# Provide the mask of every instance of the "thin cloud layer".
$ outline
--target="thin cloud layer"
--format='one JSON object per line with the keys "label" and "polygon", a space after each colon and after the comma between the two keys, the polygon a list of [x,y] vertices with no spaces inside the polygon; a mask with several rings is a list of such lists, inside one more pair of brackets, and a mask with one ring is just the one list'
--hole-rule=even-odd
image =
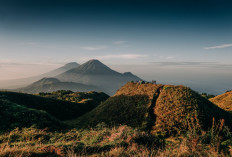
{"label": "thin cloud layer", "polygon": [[214,62],[151,62],[157,66],[164,67],[171,67],[175,68],[179,67],[184,68],[209,68],[226,69],[230,69],[232,68],[232,64],[226,64]]}
{"label": "thin cloud layer", "polygon": [[232,44],[224,44],[222,45],[215,46],[209,47],[208,47],[203,48],[207,50],[212,49],[218,49],[223,48],[232,47]]}
{"label": "thin cloud layer", "polygon": [[118,45],[127,43],[127,41],[121,40],[112,42],[113,44]]}
{"label": "thin cloud layer", "polygon": [[82,47],[82,49],[90,51],[102,50],[107,48],[107,46],[97,46],[95,47]]}
{"label": "thin cloud layer", "polygon": [[118,55],[106,55],[91,57],[85,57],[81,59],[84,60],[88,60],[93,58],[101,60],[112,59],[134,59],[143,58],[147,57],[147,55],[135,54],[120,54]]}

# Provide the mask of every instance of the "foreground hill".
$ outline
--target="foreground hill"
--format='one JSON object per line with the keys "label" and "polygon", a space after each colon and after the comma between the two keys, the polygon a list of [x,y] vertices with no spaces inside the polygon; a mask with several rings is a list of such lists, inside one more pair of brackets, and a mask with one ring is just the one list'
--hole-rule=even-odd
{"label": "foreground hill", "polygon": [[51,92],[59,90],[63,90],[80,91],[84,92],[91,91],[103,91],[100,88],[92,85],[87,85],[79,83],[69,82],[62,82],[55,78],[44,78],[36,82],[23,88],[16,89],[15,91],[24,92],[22,93],[36,94],[42,92]]}
{"label": "foreground hill", "polygon": [[215,104],[219,107],[227,111],[228,111],[232,112],[232,91],[228,91],[230,92],[227,92],[223,94],[217,96],[208,100],[212,101],[211,102]]}
{"label": "foreground hill", "polygon": [[26,127],[31,127],[31,126],[42,129],[47,128],[51,130],[58,130],[65,129],[65,125],[57,119],[47,113],[47,112],[29,108],[20,105],[9,101],[0,99],[0,132],[9,131],[17,127],[21,128]]}
{"label": "foreground hill", "polygon": [[188,127],[198,127],[205,130],[212,126],[212,120],[218,121],[225,118],[225,122],[231,129],[232,125],[232,116],[227,112],[221,109],[189,88],[183,86],[161,85],[148,84],[128,83],[117,91],[115,95],[104,102],[90,112],[79,118],[68,122],[68,123],[76,125],[76,127],[82,127],[95,126],[99,123],[103,122],[109,125],[114,125],[125,124],[133,127],[137,127],[149,130],[153,133],[172,134],[178,134],[184,132],[190,128]]}
{"label": "foreground hill", "polygon": [[34,109],[39,110],[43,110],[60,120],[66,120],[75,118],[80,116],[96,107],[101,101],[103,101],[109,97],[106,94],[102,93],[95,93],[95,95],[99,97],[98,101],[88,101],[80,103],[76,103],[48,98],[27,94],[20,93],[14,92],[0,92],[0,100],[5,100],[25,107]]}
{"label": "foreground hill", "polygon": [[0,80],[0,89],[14,89],[26,86],[34,82],[46,77],[53,77],[62,73],[71,69],[75,68],[79,66],[79,64],[75,62],[70,62],[59,68],[53,70],[49,72],[39,75],[31,77],[19,79],[7,80]]}
{"label": "foreground hill", "polygon": [[80,83],[88,85],[92,85],[100,87],[103,91],[104,92],[110,95],[113,95],[116,91],[119,88],[127,82],[140,80],[140,78],[136,76],[129,72],[125,73],[120,73],[113,70],[108,67],[99,61],[97,60],[91,60],[79,66],[78,67],[65,72],[55,77],[62,81],[69,82],[73,82]]}

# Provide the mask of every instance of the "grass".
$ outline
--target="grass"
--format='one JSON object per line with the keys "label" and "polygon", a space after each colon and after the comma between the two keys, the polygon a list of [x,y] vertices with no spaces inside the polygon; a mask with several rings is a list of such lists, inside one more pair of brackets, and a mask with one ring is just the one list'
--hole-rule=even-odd
{"label": "grass", "polygon": [[116,125],[125,124],[129,126],[136,127],[143,127],[144,123],[146,122],[147,106],[146,106],[149,101],[147,96],[139,95],[133,96],[129,96],[119,95],[121,96],[117,96],[110,98],[94,109],[88,113],[77,119],[71,120],[72,121],[67,121],[68,124],[73,125],[78,128],[83,128],[94,127],[98,124],[102,122],[106,123],[108,125]]}
{"label": "grass", "polygon": [[158,96],[159,88],[163,86],[161,85],[144,84],[140,85],[135,83],[128,83],[116,92],[115,96],[111,97],[91,111],[80,117],[66,122],[67,123],[74,126],[78,128],[82,128],[93,127],[102,122],[106,123],[108,125],[126,125],[146,129],[150,129],[153,122],[151,111],[154,103],[154,99]]}
{"label": "grass", "polygon": [[225,119],[226,125],[232,128],[232,116],[227,112],[221,109],[194,91],[187,87],[179,86],[165,85],[160,92],[159,96],[156,102],[154,109],[154,113],[156,116],[156,120],[152,132],[155,133],[165,132],[166,135],[180,134],[184,132],[192,125],[198,125],[201,129],[206,130],[212,125],[212,119],[215,118],[215,121],[219,122],[221,119]]}
{"label": "grass", "polygon": [[[64,133],[58,132],[50,132],[46,130],[31,128],[16,129],[8,133],[2,134],[0,136],[0,156],[55,156],[66,156],[70,157],[81,156],[124,156],[128,157],[137,156],[192,156],[230,156],[232,152],[231,149],[232,145],[228,142],[225,145],[225,141],[229,141],[232,142],[231,134],[225,127],[222,122],[212,126],[210,130],[206,131],[201,131],[196,134],[194,130],[188,130],[188,133],[181,136],[165,138],[161,136],[155,136],[143,131],[123,125],[116,127],[107,127],[103,125],[98,125],[98,127],[86,130],[78,130],[74,129]],[[225,131],[228,134],[225,136]]]}
{"label": "grass", "polygon": [[223,109],[232,113],[232,91],[229,91],[221,95],[219,95],[213,98],[209,99],[211,102],[215,104],[219,107]]}

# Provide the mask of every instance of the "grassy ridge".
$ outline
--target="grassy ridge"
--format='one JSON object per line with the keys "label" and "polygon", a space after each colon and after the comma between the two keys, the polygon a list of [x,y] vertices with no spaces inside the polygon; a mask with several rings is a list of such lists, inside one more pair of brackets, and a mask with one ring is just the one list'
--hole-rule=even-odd
{"label": "grassy ridge", "polygon": [[129,126],[142,128],[145,129],[149,129],[152,122],[152,117],[150,114],[150,110],[152,106],[154,97],[157,97],[159,89],[162,85],[143,84],[141,85],[129,82],[117,91],[115,95],[111,97],[94,109],[88,113],[79,118],[71,120],[72,121],[67,121],[68,124],[73,125],[78,128],[94,127],[99,123],[105,122],[108,125],[117,125],[124,124]]}
{"label": "grassy ridge", "polygon": [[117,125],[123,124],[149,130],[154,134],[172,135],[185,133],[190,127],[197,125],[200,130],[207,130],[212,124],[213,119],[217,122],[224,118],[226,125],[230,128],[232,128],[232,115],[221,109],[189,88],[183,86],[161,85],[148,84],[128,83],[116,92],[115,96],[109,98],[108,100],[101,104],[93,110],[81,117],[67,122],[73,124],[77,127],[86,127],[90,126],[93,127],[102,122],[106,123],[108,125],[112,124]]}
{"label": "grassy ridge", "polygon": [[146,118],[147,108],[146,106],[149,101],[148,97],[143,95],[129,96],[120,95],[120,96],[111,97],[100,105],[88,113],[81,117],[80,118],[69,121],[67,121],[68,124],[73,125],[78,128],[82,128],[93,127],[97,125],[98,123],[102,123],[103,122],[108,125],[114,125],[125,124],[129,126],[136,127],[142,127],[143,123],[144,123]]}

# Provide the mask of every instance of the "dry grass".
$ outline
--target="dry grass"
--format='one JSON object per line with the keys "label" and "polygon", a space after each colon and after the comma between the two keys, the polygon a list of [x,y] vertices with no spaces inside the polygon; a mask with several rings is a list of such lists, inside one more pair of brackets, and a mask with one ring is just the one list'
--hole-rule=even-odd
{"label": "dry grass", "polygon": [[223,109],[227,111],[230,111],[231,113],[232,109],[232,91],[228,92],[227,92],[221,95],[219,95],[213,98],[209,99],[210,101],[218,106]]}
{"label": "dry grass", "polygon": [[171,156],[210,156],[229,156],[232,152],[232,144],[229,144],[223,147],[222,146],[223,141],[232,140],[231,134],[226,137],[224,136],[225,129],[223,121],[218,124],[214,124],[210,130],[206,132],[205,131],[201,131],[196,134],[195,127],[188,131],[188,134],[175,137],[171,137],[164,139],[163,137],[153,136],[148,133],[134,129],[124,125],[115,128],[101,127],[89,130],[71,130],[65,133],[53,133],[42,130],[31,128],[21,130],[17,129],[12,131],[12,132],[0,135],[0,157],[17,156],[27,157],[30,156],[66,156],[70,157],[89,156],[95,157],[98,156],[109,156],[113,157],[118,156],[139,157],[156,156],[160,157]]}

